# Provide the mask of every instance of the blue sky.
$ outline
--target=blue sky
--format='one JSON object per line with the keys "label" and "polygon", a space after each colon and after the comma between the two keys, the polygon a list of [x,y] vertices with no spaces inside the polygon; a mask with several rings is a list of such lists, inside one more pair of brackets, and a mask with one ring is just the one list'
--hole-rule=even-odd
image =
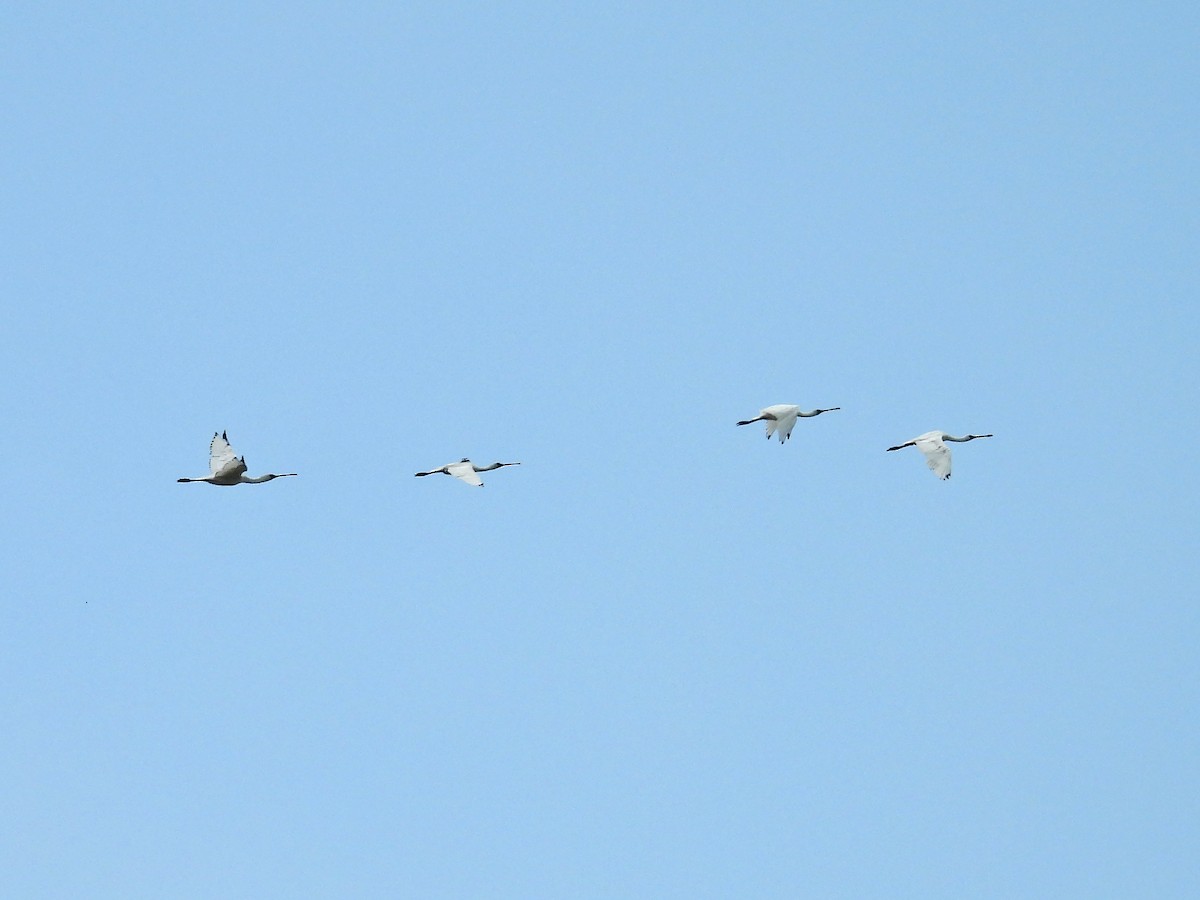
{"label": "blue sky", "polygon": [[[0,894],[17,897],[1184,897],[1200,893],[1196,442],[1199,15],[1193,4],[297,4],[10,4],[0,15],[3,295],[0,372],[9,438],[0,637]],[[205,473],[208,438],[224,428],[253,473],[296,471],[301,477],[233,490],[174,482]],[[883,450],[933,428],[997,436],[955,447],[955,478],[941,484],[913,450]],[[785,447],[733,423],[774,402],[842,408],[801,422]],[[465,457],[524,463],[487,475],[485,490],[411,473]]]}

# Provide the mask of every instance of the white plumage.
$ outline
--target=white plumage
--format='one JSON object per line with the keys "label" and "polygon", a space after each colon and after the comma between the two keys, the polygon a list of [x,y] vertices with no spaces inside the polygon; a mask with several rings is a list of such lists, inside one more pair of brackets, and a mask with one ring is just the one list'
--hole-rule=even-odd
{"label": "white plumage", "polygon": [[965,442],[977,439],[994,437],[992,434],[976,435],[971,434],[961,437],[956,437],[935,429],[905,443],[888,448],[888,452],[911,446],[915,446],[922,452],[930,469],[943,481],[951,477],[951,453],[944,441]]}
{"label": "white plumage", "polygon": [[777,434],[781,445],[788,439],[799,417],[813,417],[829,411],[834,411],[841,408],[816,409],[809,412],[803,412],[799,406],[783,404],[778,404],[762,409],[757,417],[737,422],[738,426],[747,425],[757,421],[766,421],[766,436],[769,440],[773,434]]}
{"label": "white plumage", "polygon": [[215,433],[210,444],[210,476],[201,478],[177,478],[178,483],[201,482],[222,486],[262,483],[276,478],[293,476],[298,473],[270,474],[248,479],[245,475],[247,469],[244,458],[237,457],[227,438],[227,434],[223,432],[219,434]]}
{"label": "white plumage", "polygon": [[469,458],[464,458],[458,462],[449,464],[437,469],[415,473],[416,478],[434,474],[446,474],[455,477],[468,484],[475,486],[484,486],[483,482],[476,473],[494,470],[502,467],[520,465],[520,462],[497,462],[484,467],[475,466]]}

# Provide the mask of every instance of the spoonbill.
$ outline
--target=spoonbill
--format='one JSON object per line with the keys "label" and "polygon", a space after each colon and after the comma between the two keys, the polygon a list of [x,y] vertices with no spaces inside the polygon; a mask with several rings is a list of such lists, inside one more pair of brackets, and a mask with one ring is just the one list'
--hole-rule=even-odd
{"label": "spoonbill", "polygon": [[244,483],[249,484],[262,483],[280,477],[294,476],[298,473],[268,474],[253,478],[249,478],[244,474],[247,470],[244,457],[238,458],[229,444],[226,433],[214,434],[210,446],[210,476],[203,478],[178,478],[178,483],[201,482],[223,486],[231,486]]}
{"label": "spoonbill", "polygon": [[818,409],[808,412],[803,412],[799,406],[783,404],[769,406],[761,410],[758,416],[737,423],[738,427],[758,421],[766,421],[766,436],[769,440],[773,434],[777,433],[781,444],[785,442],[790,435],[798,417],[813,417],[829,411],[839,410],[841,408]]}
{"label": "spoonbill", "polygon": [[923,454],[930,469],[943,481],[951,477],[951,452],[943,441],[964,442],[982,438],[992,438],[992,434],[975,435],[971,434],[961,437],[956,437],[938,430],[925,433],[908,442],[888,448],[888,452],[912,446],[916,446]]}
{"label": "spoonbill", "polygon": [[415,473],[416,478],[434,474],[444,474],[451,475],[470,485],[479,486],[484,486],[483,482],[476,473],[494,470],[507,466],[521,465],[521,462],[496,462],[483,468],[473,464],[469,458],[464,458],[458,462],[449,464],[437,469]]}

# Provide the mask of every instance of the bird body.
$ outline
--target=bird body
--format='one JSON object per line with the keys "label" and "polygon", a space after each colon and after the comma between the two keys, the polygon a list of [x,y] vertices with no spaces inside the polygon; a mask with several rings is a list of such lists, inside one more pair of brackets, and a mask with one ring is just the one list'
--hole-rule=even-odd
{"label": "bird body", "polygon": [[976,435],[971,434],[961,437],[956,437],[939,430],[934,430],[921,435],[908,442],[888,448],[888,452],[914,446],[924,454],[928,467],[943,481],[951,477],[951,453],[944,441],[965,442],[977,439],[994,437],[992,434]]}
{"label": "bird body", "polygon": [[841,408],[816,409],[809,412],[803,412],[799,406],[784,404],[778,404],[762,409],[757,417],[737,422],[738,426],[747,425],[757,421],[766,421],[766,436],[769,440],[773,434],[777,434],[781,445],[788,439],[796,422],[799,417],[813,417],[825,412],[834,411]]}
{"label": "bird body", "polygon": [[449,464],[437,469],[415,473],[415,478],[435,474],[445,474],[453,476],[466,483],[475,486],[484,486],[483,482],[479,477],[477,473],[494,470],[506,466],[520,465],[520,462],[497,462],[484,467],[475,466],[469,458],[464,458],[458,462]]}
{"label": "bird body", "polygon": [[222,486],[231,486],[239,484],[256,484],[272,480],[276,478],[293,476],[298,473],[269,474],[253,478],[245,477],[246,468],[244,457],[237,457],[228,441],[226,432],[214,435],[210,445],[210,476],[201,478],[177,478],[178,483],[201,482]]}

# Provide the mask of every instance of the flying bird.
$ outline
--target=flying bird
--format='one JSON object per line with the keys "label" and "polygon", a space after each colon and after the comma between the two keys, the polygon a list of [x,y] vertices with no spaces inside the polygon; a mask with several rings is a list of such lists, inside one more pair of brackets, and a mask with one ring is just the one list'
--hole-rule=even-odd
{"label": "flying bird", "polygon": [[761,410],[758,416],[737,423],[738,427],[758,421],[766,421],[766,436],[769,440],[772,435],[777,433],[781,444],[789,438],[798,417],[813,417],[825,412],[834,411],[841,408],[818,409],[808,412],[804,412],[796,405],[779,404],[770,406]]}
{"label": "flying bird", "polygon": [[992,438],[992,434],[975,435],[971,434],[961,437],[956,437],[941,431],[935,430],[926,433],[908,442],[888,448],[888,452],[912,446],[916,446],[922,452],[930,469],[943,481],[951,477],[951,452],[943,441],[964,442],[982,438]]}
{"label": "flying bird", "polygon": [[437,469],[415,473],[416,477],[438,474],[444,474],[451,475],[470,485],[479,486],[484,486],[483,482],[476,473],[494,470],[506,466],[520,465],[520,462],[496,462],[488,466],[480,467],[473,464],[469,458],[463,458],[461,461],[447,465]]}
{"label": "flying bird", "polygon": [[244,457],[238,458],[227,440],[227,433],[218,434],[214,433],[210,446],[210,476],[202,478],[179,478],[178,483],[199,482],[225,486],[262,483],[280,477],[294,476],[298,473],[268,474],[254,478],[249,478],[244,474],[247,470]]}

